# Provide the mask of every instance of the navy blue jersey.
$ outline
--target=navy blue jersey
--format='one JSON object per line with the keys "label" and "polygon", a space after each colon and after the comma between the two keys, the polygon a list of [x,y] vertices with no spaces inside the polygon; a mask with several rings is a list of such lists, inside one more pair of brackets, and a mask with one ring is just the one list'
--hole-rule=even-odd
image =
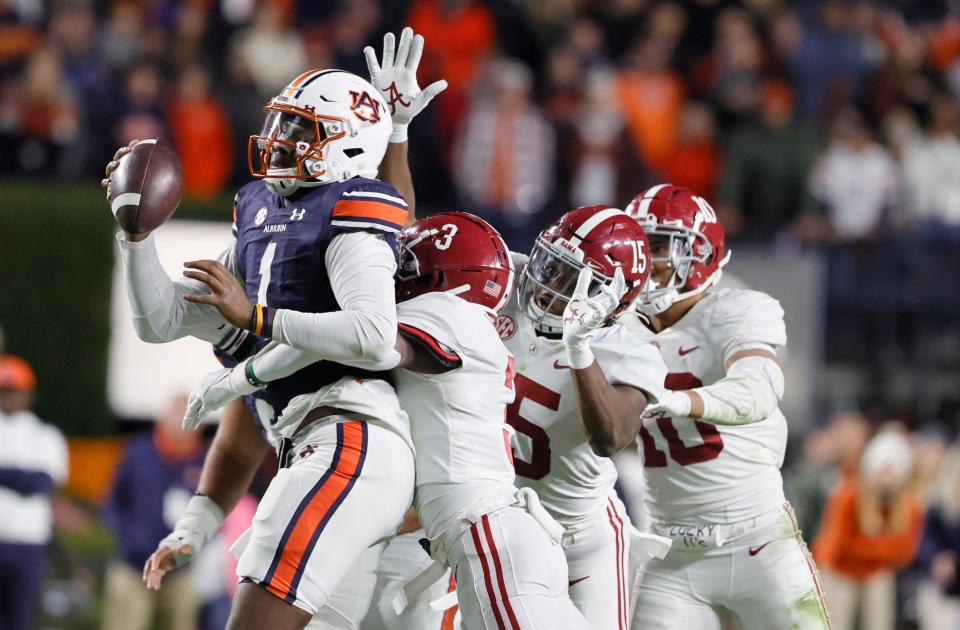
{"label": "navy blue jersey", "polygon": [[[326,250],[336,235],[347,232],[367,231],[382,235],[397,255],[396,235],[401,230],[407,215],[406,203],[392,186],[378,180],[355,178],[350,180],[304,189],[296,195],[286,198],[271,193],[260,179],[243,187],[236,196],[234,231],[236,242],[236,262],[250,301],[268,306],[305,312],[320,313],[340,310],[330,284],[325,264]],[[362,370],[324,360],[272,383],[255,396],[262,401],[255,406],[262,422],[271,424],[294,396],[313,392],[348,375],[370,379],[371,374]],[[255,347],[260,349],[267,341],[262,339]]]}

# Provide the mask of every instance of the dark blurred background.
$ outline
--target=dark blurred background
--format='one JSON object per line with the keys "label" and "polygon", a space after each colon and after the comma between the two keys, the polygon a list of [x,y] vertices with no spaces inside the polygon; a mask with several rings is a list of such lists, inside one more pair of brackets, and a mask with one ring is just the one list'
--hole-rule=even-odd
{"label": "dark blurred background", "polygon": [[[124,450],[148,425],[114,411],[106,392],[115,227],[97,183],[116,146],[158,134],[173,140],[185,168],[185,197],[176,219],[229,221],[232,191],[248,179],[245,138],[261,128],[264,103],[294,76],[311,67],[338,67],[367,77],[362,48],[407,25],[426,38],[420,85],[444,77],[450,85],[410,127],[410,151],[419,215],[459,208],[481,214],[501,229],[512,248],[526,252],[540,229],[571,207],[601,202],[622,207],[644,187],[665,181],[689,187],[714,205],[733,246],[732,276],[781,300],[787,310],[790,450],[785,468],[789,493],[813,540],[831,488],[855,474],[865,441],[882,425],[907,436],[915,461],[910,488],[929,517],[960,494],[955,441],[960,404],[960,4],[946,0],[858,1],[448,0],[0,0],[0,318],[8,352],[26,358],[37,373],[35,412],[67,434],[71,461],[65,489],[55,499],[54,566],[41,603],[43,628],[97,628],[105,562],[115,542],[99,518]],[[895,581],[897,627],[960,628],[960,587],[947,559],[960,550],[960,503],[945,509],[947,524],[907,536],[907,554],[875,559]]]}

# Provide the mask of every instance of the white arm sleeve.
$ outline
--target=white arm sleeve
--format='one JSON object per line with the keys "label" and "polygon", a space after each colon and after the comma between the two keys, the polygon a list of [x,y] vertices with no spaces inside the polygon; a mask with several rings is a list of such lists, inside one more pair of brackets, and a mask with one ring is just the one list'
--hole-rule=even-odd
{"label": "white arm sleeve", "polygon": [[283,309],[275,311],[271,338],[315,356],[315,360],[323,359],[352,364],[375,364],[392,367],[399,363],[399,354],[395,348],[397,321],[394,286],[395,259],[390,247],[380,236],[367,232],[356,232],[337,235],[326,251],[325,262],[332,290],[341,310],[324,313],[307,313]]}
{"label": "white arm sleeve", "polygon": [[[231,375],[231,382],[238,391],[247,384],[246,371],[249,363],[252,363],[252,370],[257,380],[264,382],[271,382],[288,376],[318,361],[323,360],[321,356],[284,344],[271,343],[254,356],[238,364]],[[395,368],[400,360],[400,353],[395,351],[379,362],[367,361],[360,359],[343,360],[338,362],[367,370],[383,371]]]}
{"label": "white arm sleeve", "polygon": [[[743,425],[764,420],[774,412],[783,396],[785,385],[783,372],[779,364],[770,357],[758,356],[747,356],[737,360],[729,366],[725,377],[708,386],[694,389],[702,398],[704,405],[703,421],[722,425]],[[773,347],[767,345],[766,349],[773,353]]]}
{"label": "white arm sleeve", "polygon": [[[152,235],[139,242],[132,242],[125,239],[121,232],[117,236],[134,327],[141,340],[151,343],[162,343],[172,341],[189,335],[216,344],[229,336],[234,337],[237,331],[221,317],[217,309],[212,306],[187,302],[182,297],[187,294],[205,294],[210,292],[206,284],[186,278],[179,279],[175,282],[168,277],[160,262]],[[237,276],[237,270],[233,255],[234,249],[232,245],[217,258]]]}
{"label": "white arm sleeve", "polygon": [[270,344],[254,356],[239,364],[234,369],[234,374],[239,373],[246,379],[245,373],[248,363],[252,363],[252,369],[257,379],[264,382],[271,382],[288,376],[322,359],[314,354],[283,344]]}

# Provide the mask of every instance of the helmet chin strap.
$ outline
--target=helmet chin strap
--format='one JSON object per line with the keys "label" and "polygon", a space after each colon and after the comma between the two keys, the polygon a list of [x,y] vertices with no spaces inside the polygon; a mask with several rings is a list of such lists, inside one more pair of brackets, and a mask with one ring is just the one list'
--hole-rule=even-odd
{"label": "helmet chin strap", "polygon": [[306,179],[295,177],[290,177],[290,175],[296,175],[298,170],[294,167],[280,169],[268,169],[266,178],[264,178],[265,184],[272,193],[285,197],[289,196],[302,187],[312,187],[319,186],[328,182],[315,179]]}
{"label": "helmet chin strap", "polygon": [[[674,288],[659,294],[654,298],[646,301],[642,296],[637,302],[636,310],[646,316],[657,315],[665,311],[673,304],[679,300],[679,292]],[[649,282],[654,282],[650,279]]]}
{"label": "helmet chin strap", "polygon": [[[674,304],[695,296],[705,291],[719,282],[723,273],[722,268],[718,268],[710,278],[695,289],[681,293],[674,286],[667,291],[650,300],[643,300],[642,297],[637,302],[636,310],[642,314],[648,316],[661,314],[668,309]],[[724,265],[729,258],[729,253],[722,263]]]}

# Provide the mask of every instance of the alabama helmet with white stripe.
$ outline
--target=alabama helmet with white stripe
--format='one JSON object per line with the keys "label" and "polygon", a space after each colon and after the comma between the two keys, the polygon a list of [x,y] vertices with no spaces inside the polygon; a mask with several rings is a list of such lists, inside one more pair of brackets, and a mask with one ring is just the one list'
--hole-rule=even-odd
{"label": "alabama helmet with white stripe", "polygon": [[386,149],[392,126],[389,109],[379,93],[369,82],[358,76],[341,70],[310,70],[298,76],[264,107],[267,114],[261,134],[249,136],[248,157],[251,175],[263,178],[271,192],[286,196],[303,186],[315,186],[357,177],[375,178]]}
{"label": "alabama helmet with white stripe", "polygon": [[397,303],[402,302],[428,292],[447,292],[489,309],[494,316],[506,305],[513,287],[514,271],[509,250],[499,233],[480,217],[464,212],[447,212],[433,215],[419,220],[399,235],[398,244],[401,250],[397,275]]}
{"label": "alabama helmet with white stripe", "polygon": [[665,286],[659,286],[651,279],[643,289],[637,302],[637,308],[642,314],[653,315],[666,311],[672,304],[700,293],[718,282],[722,274],[722,268],[730,259],[730,252],[725,245],[723,228],[709,203],[689,190],[672,184],[661,184],[652,187],[636,196],[627,207],[627,212],[641,224],[653,242],[664,240],[665,256],[653,256],[652,264],[669,264],[675,271]]}
{"label": "alabama helmet with white stripe", "polygon": [[539,332],[550,334],[562,334],[562,313],[575,288],[580,270],[588,265],[595,271],[588,293],[595,296],[601,285],[611,283],[618,267],[622,270],[627,287],[618,305],[607,316],[611,320],[624,311],[635,299],[646,281],[650,271],[648,256],[649,246],[646,234],[638,222],[621,210],[605,206],[589,206],[575,209],[567,213],[540,234],[533,248],[519,285],[518,296],[520,309]]}

